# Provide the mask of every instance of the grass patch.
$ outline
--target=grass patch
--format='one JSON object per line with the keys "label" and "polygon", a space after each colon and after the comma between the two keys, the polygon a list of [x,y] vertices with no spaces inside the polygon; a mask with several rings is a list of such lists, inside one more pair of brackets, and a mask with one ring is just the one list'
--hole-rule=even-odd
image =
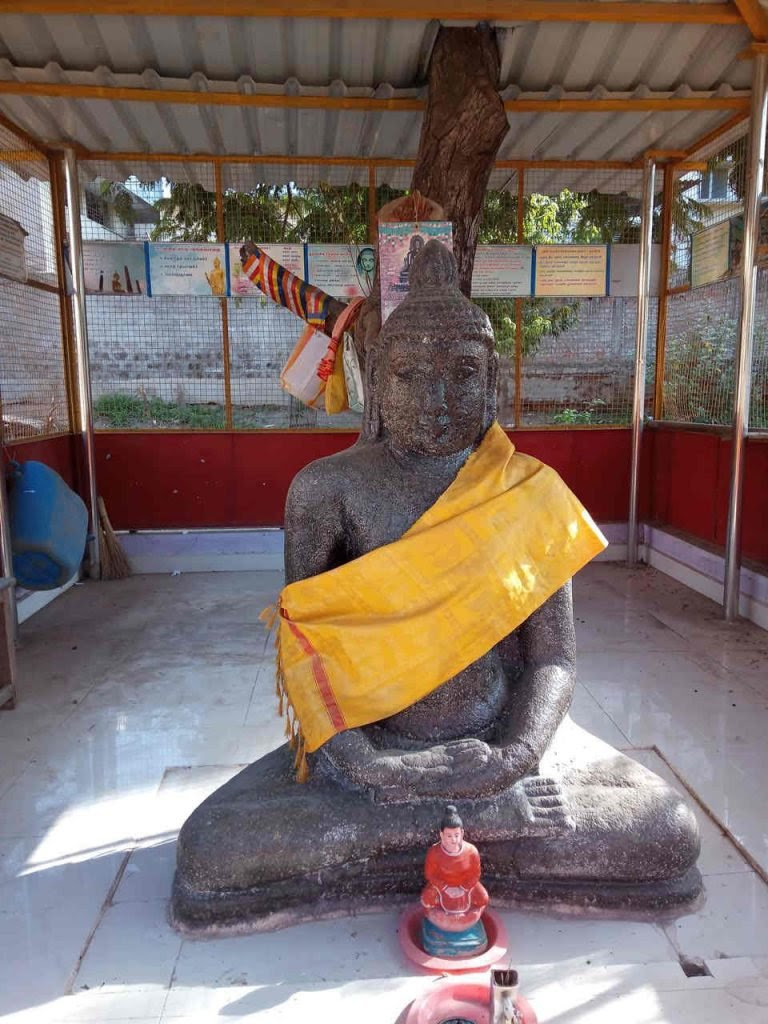
{"label": "grass patch", "polygon": [[114,429],[146,427],[186,427],[204,429],[225,429],[225,416],[223,406],[213,403],[198,405],[171,402],[158,398],[145,398],[122,394],[107,394],[99,397],[94,403],[94,414],[99,428]]}

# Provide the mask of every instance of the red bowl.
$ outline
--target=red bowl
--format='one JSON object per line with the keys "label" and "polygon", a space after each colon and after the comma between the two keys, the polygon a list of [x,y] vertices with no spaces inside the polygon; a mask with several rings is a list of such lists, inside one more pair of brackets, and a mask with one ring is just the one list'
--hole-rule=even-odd
{"label": "red bowl", "polygon": [[482,917],[488,940],[488,948],[482,953],[469,957],[460,959],[435,957],[425,952],[421,946],[421,928],[423,917],[423,910],[419,907],[411,907],[401,915],[398,931],[401,946],[408,959],[425,970],[442,974],[448,974],[482,970],[494,966],[506,956],[508,948],[508,937],[502,919],[491,910],[486,909]]}
{"label": "red bowl", "polygon": [[[488,974],[477,976],[464,976],[460,978],[449,977],[436,981],[426,993],[411,1004],[404,1018],[403,1024],[434,1024],[454,1018],[463,1018],[477,1024],[490,1024],[490,979]],[[523,1018],[524,1024],[537,1024],[537,1018],[530,1004],[523,996],[517,996],[516,1005]]]}

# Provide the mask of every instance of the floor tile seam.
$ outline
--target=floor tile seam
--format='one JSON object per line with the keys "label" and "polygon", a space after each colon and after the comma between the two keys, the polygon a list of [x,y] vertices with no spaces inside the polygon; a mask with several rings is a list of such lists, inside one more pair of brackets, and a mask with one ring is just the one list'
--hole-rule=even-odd
{"label": "floor tile seam", "polygon": [[[747,848],[734,834],[730,828],[723,823],[714,811],[682,773],[655,743],[652,749],[673,774],[687,792],[711,821],[729,841],[737,852],[764,884],[768,887],[768,870],[760,864]],[[737,872],[722,873],[733,876]]]}
{"label": "floor tile seam", "polygon": [[125,851],[117,871],[97,914],[96,919],[85,940],[75,964],[67,980],[64,991],[64,995],[71,995],[80,970],[98,929],[107,911],[112,904],[113,898],[118,889],[135,846]]}
{"label": "floor tile seam", "polygon": [[10,791],[26,770],[31,765],[27,764],[16,774],[11,776],[7,781],[7,785],[0,785],[0,802],[6,794]]}
{"label": "floor tile seam", "polygon": [[261,671],[263,666],[260,666],[256,673],[254,680],[252,684],[245,711],[241,723],[241,728],[247,725],[250,712],[254,699]]}
{"label": "floor tile seam", "polygon": [[720,822],[718,818],[710,811],[701,797],[688,787],[678,771],[674,768],[655,745],[634,745],[634,746],[618,748],[620,752],[630,756],[635,753],[652,753],[659,757],[680,783],[692,797],[710,822],[735,849],[735,851],[741,859],[742,866],[728,871],[715,871],[702,873],[702,877],[715,877],[721,875],[725,877],[751,873],[758,873],[740,849],[738,841],[733,838]]}
{"label": "floor tile seam", "polygon": [[[177,974],[178,965],[186,942],[185,938],[180,938],[179,945],[176,955],[163,1002],[158,1020],[158,1024],[165,1019],[165,1012],[170,995],[173,989]],[[168,915],[168,921],[169,927],[173,927],[170,923],[170,918]],[[170,910],[170,904],[168,909]]]}
{"label": "floor tile seam", "polygon": [[[761,692],[748,676],[744,676],[742,668],[730,668],[704,654],[694,652],[688,657],[696,667],[710,672],[719,682],[729,682],[735,677],[741,685],[752,691],[762,701],[768,703],[768,694]],[[764,655],[762,660],[768,662],[768,655]]]}
{"label": "floor tile seam", "polygon": [[691,640],[673,626],[663,620],[660,616],[664,614],[664,610],[656,607],[647,607],[643,610],[662,628],[668,630],[678,637],[687,648],[691,647]]}
{"label": "floor tile seam", "polygon": [[632,741],[620,727],[607,709],[600,702],[587,684],[579,678],[579,682],[595,704],[609,720],[625,739],[628,745],[632,745]]}
{"label": "floor tile seam", "polygon": [[273,633],[274,627],[264,629],[264,639],[258,659],[259,664],[253,682],[249,696],[248,702],[243,720],[241,724],[246,727],[262,672],[265,666],[269,665],[270,669],[274,667],[275,661],[275,656],[270,657],[268,653],[268,646],[273,637]]}
{"label": "floor tile seam", "polygon": [[[139,904],[153,904],[161,902],[164,903],[168,901],[168,895],[159,896],[140,898],[113,898],[113,906],[128,904],[134,905]],[[114,897],[118,897],[117,892]]]}
{"label": "floor tile seam", "polygon": [[587,654],[609,654],[616,655],[643,654],[647,653],[663,655],[672,653],[685,655],[691,646],[683,647],[653,647],[646,645],[634,647],[618,646],[612,646],[608,643],[602,643],[598,646],[591,646],[576,638],[577,652]]}
{"label": "floor tile seam", "polygon": [[716,871],[702,872],[702,879],[712,879],[723,878],[730,879],[736,874],[755,874],[761,882],[766,880],[760,878],[759,873],[750,865],[746,865],[744,871],[739,872],[718,870]]}

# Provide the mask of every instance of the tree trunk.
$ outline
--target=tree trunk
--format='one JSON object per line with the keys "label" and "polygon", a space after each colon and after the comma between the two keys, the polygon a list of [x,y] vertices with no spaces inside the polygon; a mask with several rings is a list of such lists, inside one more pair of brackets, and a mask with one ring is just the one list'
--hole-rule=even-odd
{"label": "tree trunk", "polygon": [[499,75],[499,58],[495,40],[490,29],[483,26],[476,28],[443,28],[437,37],[429,68],[429,90],[412,187],[442,206],[454,229],[454,251],[458,264],[461,290],[469,297],[478,231],[488,182],[500,145],[509,129],[503,103],[498,93]]}
{"label": "tree trunk", "polygon": [[[499,58],[493,33],[486,25],[475,28],[442,28],[437,38],[430,63],[428,96],[417,159],[411,187],[443,207],[447,219],[453,223],[454,252],[458,263],[461,290],[469,297],[478,233],[487,185],[499,147],[509,128],[503,104],[498,94]],[[368,393],[367,358],[381,328],[380,284],[377,270],[370,298],[364,304],[355,331],[355,344],[366,384],[366,412],[361,437],[362,442],[371,439],[370,409],[372,396]]]}

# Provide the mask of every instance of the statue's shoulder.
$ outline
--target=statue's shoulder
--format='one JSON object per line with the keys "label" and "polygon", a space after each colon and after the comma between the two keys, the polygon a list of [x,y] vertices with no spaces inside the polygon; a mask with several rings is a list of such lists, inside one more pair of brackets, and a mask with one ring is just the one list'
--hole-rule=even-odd
{"label": "statue's shoulder", "polygon": [[357,492],[360,487],[369,486],[376,466],[381,457],[378,444],[365,445],[355,445],[343,451],[314,461],[308,464],[297,473],[290,486],[287,499],[288,506],[312,507],[321,504],[342,505],[346,497]]}

